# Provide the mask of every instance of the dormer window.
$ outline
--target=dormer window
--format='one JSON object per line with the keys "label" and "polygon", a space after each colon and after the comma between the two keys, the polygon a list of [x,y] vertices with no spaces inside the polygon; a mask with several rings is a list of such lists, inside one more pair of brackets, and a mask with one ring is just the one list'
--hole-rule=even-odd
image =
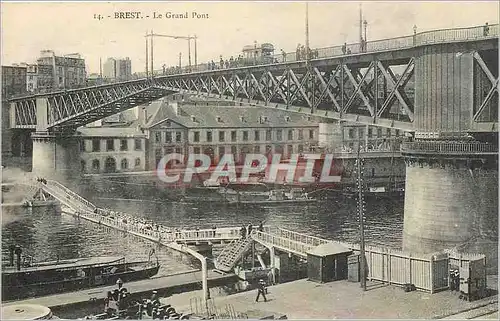
{"label": "dormer window", "polygon": [[290,116],[285,116],[285,120],[286,122],[290,122]]}
{"label": "dormer window", "polygon": [[218,123],[222,123],[222,117],[218,116],[217,115],[216,119]]}
{"label": "dormer window", "polygon": [[260,116],[260,123],[262,124],[268,121],[268,117],[266,116]]}
{"label": "dormer window", "polygon": [[196,117],[193,115],[191,115],[191,120],[192,122],[196,122]]}
{"label": "dormer window", "polygon": [[240,116],[240,120],[241,122],[245,122],[245,118],[242,116]]}
{"label": "dormer window", "polygon": [[171,121],[167,120],[165,123],[166,128],[167,127],[171,127]]}

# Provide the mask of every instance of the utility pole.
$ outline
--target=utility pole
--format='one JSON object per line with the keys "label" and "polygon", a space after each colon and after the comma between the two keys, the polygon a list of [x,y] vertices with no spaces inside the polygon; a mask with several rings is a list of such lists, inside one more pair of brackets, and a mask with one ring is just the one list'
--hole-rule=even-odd
{"label": "utility pole", "polygon": [[146,74],[146,78],[150,78],[148,76],[148,71],[149,67],[148,62],[148,34],[146,30],[145,42],[146,46],[145,55],[146,56],[145,59],[146,66],[145,67]]}
{"label": "utility pole", "polygon": [[363,168],[363,161],[360,157],[360,138],[358,132],[358,147],[356,164],[357,166],[357,174],[358,196],[358,217],[359,221],[360,243],[360,268],[361,288],[366,292],[366,267],[365,252],[364,229],[364,223],[365,209],[363,179],[362,177],[363,173],[362,166]]}
{"label": "utility pole", "polygon": [[188,61],[189,69],[191,72],[191,65],[192,67],[191,62],[191,40],[192,38],[188,35],[187,39],[188,41]]}
{"label": "utility pole", "polygon": [[179,53],[179,68],[181,69],[182,68],[181,61],[182,57],[182,53],[180,51]]}
{"label": "utility pole", "polygon": [[308,13],[308,3],[306,0],[306,14],[305,21],[306,45],[306,64],[309,65],[310,52],[309,43],[309,32]]}
{"label": "utility pole", "polygon": [[151,30],[151,38],[150,42],[151,48],[151,78],[154,78],[154,70],[153,68],[154,64],[153,55],[153,30]]}
{"label": "utility pole", "polygon": [[99,60],[100,68],[100,76],[102,82],[102,59],[100,56]]}
{"label": "utility pole", "polygon": [[195,64],[195,68],[197,68],[197,37],[195,33],[194,38],[194,54]]}

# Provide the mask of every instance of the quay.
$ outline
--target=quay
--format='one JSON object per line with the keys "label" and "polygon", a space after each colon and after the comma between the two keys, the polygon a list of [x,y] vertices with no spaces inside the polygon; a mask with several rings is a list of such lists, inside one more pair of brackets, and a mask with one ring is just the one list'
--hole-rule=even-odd
{"label": "quay", "polygon": [[[458,299],[458,293],[447,291],[432,294],[415,291],[411,292],[405,292],[399,287],[377,282],[368,282],[366,293],[361,290],[358,283],[354,283],[343,280],[329,283],[319,284],[304,279],[287,283],[275,285],[268,288],[267,302],[255,302],[257,290],[220,297],[213,298],[213,305],[218,310],[223,310],[230,305],[234,310],[244,314],[248,311],[262,311],[265,315],[276,314],[284,314],[290,319],[398,319],[402,318],[411,319],[433,319],[450,318],[454,319],[465,314],[470,318],[485,317],[484,313],[498,313],[498,295],[471,302],[466,302]],[[171,304],[179,311],[185,313],[191,312],[191,306],[186,304],[197,293],[176,294],[168,298],[162,298],[160,302]],[[497,284],[493,278],[489,284],[495,284],[495,289]]]}

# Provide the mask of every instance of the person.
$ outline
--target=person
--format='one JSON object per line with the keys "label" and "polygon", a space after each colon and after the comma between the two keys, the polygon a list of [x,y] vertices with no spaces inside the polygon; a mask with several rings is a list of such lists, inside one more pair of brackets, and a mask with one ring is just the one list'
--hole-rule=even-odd
{"label": "person", "polygon": [[283,62],[286,62],[286,53],[282,48],[281,51],[283,59]]}
{"label": "person", "polygon": [[247,235],[251,235],[252,229],[252,225],[250,222],[247,228]]}
{"label": "person", "polygon": [[244,238],[246,237],[246,228],[244,226],[240,229],[240,233],[243,239]]}
{"label": "person", "polygon": [[256,298],[256,302],[258,302],[261,294],[265,302],[267,302],[267,299],[265,295],[265,289],[266,291],[265,284],[265,283],[261,278],[258,283],[258,294]]}
{"label": "person", "polygon": [[261,221],[258,227],[258,230],[261,232],[263,232],[263,222]]}
{"label": "person", "polygon": [[484,36],[488,36],[489,34],[489,26],[488,22],[486,22],[484,27],[483,28],[483,34]]}
{"label": "person", "polygon": [[347,54],[351,54],[351,50],[349,47],[347,50]]}
{"label": "person", "polygon": [[298,62],[301,58],[301,54],[300,52],[301,48],[301,44],[299,43],[296,50],[296,59]]}
{"label": "person", "polygon": [[152,303],[152,304],[154,307],[158,307],[160,306],[160,302],[157,294],[157,291],[156,290],[152,292],[151,299],[150,299]]}
{"label": "person", "polygon": [[344,45],[342,47],[342,51],[344,55],[346,54],[347,46],[347,45],[345,42]]}

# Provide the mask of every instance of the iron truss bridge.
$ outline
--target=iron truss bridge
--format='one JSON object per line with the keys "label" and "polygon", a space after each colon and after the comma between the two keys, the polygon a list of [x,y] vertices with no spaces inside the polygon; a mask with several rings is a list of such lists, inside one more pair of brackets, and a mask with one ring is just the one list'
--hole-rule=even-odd
{"label": "iron truss bridge", "polygon": [[349,53],[344,53],[345,49],[340,46],[315,50],[315,59],[298,61],[286,58],[285,62],[276,60],[271,64],[224,69],[208,70],[202,65],[194,67],[199,71],[168,75],[155,75],[154,79],[149,78],[15,98],[11,98],[11,128],[37,128],[37,104],[47,104],[47,115],[40,115],[47,119],[46,131],[58,131],[72,129],[177,92],[234,101],[238,103],[277,108],[328,118],[394,128],[410,131],[418,130],[415,126],[415,87],[426,79],[415,79],[415,57],[423,46],[447,43],[475,51],[474,57],[478,72],[484,81],[473,89],[475,104],[470,121],[477,124],[481,121],[496,122],[496,117],[492,120],[484,120],[483,114],[485,110],[491,111],[491,103],[496,104],[498,110],[498,80],[498,66],[488,66],[479,53],[480,47],[486,42],[498,52],[498,25],[491,25],[487,34],[482,27],[451,29],[426,32],[410,36],[368,42],[365,47],[355,51],[356,46],[351,44]]}

